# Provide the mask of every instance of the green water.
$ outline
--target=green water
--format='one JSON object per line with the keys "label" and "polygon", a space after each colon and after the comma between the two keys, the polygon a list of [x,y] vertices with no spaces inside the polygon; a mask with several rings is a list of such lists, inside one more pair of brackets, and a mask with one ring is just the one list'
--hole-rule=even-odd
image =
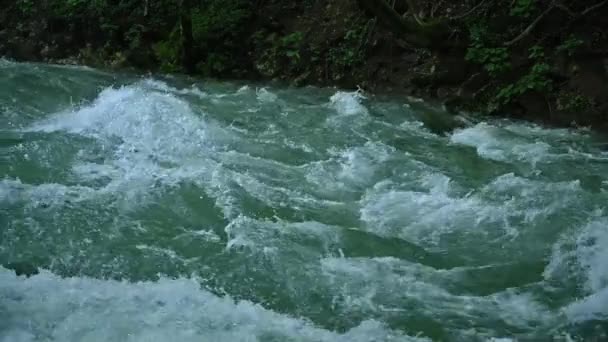
{"label": "green water", "polygon": [[428,124],[442,114],[423,102],[322,89],[205,81],[180,77],[113,74],[89,69],[0,62],[0,266],[0,341],[531,341],[608,340],[608,154],[602,151],[606,140],[586,130],[560,130],[507,121],[470,122],[451,134],[442,134]]}

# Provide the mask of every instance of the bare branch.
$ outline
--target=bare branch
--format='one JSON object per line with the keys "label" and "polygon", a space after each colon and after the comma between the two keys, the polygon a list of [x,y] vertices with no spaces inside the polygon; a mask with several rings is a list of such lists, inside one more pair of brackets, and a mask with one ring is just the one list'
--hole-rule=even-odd
{"label": "bare branch", "polygon": [[588,8],[581,12],[580,16],[582,16],[586,15],[592,11],[597,9],[601,7],[607,3],[608,3],[608,1],[606,0],[605,0],[601,2]]}
{"label": "bare branch", "polygon": [[434,17],[437,10],[443,5],[444,1],[445,0],[441,0],[433,5],[430,12],[430,17]]}
{"label": "bare branch", "polygon": [[482,0],[481,2],[472,8],[468,11],[460,15],[448,18],[451,20],[459,20],[464,18],[470,15],[479,9],[487,0]]}
{"label": "bare branch", "polygon": [[608,1],[606,0],[605,0],[593,5],[579,13],[577,13],[573,11],[565,5],[561,3],[555,3],[555,7],[556,7],[568,13],[568,14],[576,19],[580,19],[580,18],[601,7],[608,3]]}
{"label": "bare branch", "polygon": [[507,46],[507,47],[515,45],[517,43],[528,36],[549,12],[555,8],[555,2],[553,2],[550,6],[537,17],[529,26],[516,37],[503,45]]}
{"label": "bare branch", "polygon": [[575,17],[577,16],[577,13],[576,13],[569,8],[565,5],[562,3],[556,3],[555,6],[560,9],[569,14],[570,16]]}

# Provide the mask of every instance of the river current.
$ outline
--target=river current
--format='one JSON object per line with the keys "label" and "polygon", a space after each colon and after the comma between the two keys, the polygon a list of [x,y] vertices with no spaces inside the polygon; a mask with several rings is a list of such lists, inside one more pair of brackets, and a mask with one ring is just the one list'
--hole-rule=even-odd
{"label": "river current", "polygon": [[553,129],[516,121],[461,119],[461,127],[449,132],[435,129],[432,122],[448,116],[437,107],[417,100],[319,88],[293,88],[270,84],[200,80],[178,76],[111,73],[88,68],[16,63],[0,59],[0,341],[351,341],[608,341],[608,155],[605,138],[585,129]]}

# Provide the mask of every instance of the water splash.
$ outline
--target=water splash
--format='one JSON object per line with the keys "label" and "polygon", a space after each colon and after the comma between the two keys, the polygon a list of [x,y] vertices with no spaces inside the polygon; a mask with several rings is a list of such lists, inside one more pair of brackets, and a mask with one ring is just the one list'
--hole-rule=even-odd
{"label": "water splash", "polygon": [[349,116],[356,115],[367,115],[368,111],[365,106],[362,105],[362,101],[366,99],[364,95],[360,91],[352,92],[347,92],[339,91],[330,97],[330,106],[335,110],[341,115]]}
{"label": "water splash", "polygon": [[200,288],[199,283],[192,279],[172,279],[162,278],[157,282],[130,283],[86,278],[61,278],[47,271],[28,278],[15,276],[11,271],[0,268],[0,296],[5,304],[13,309],[3,317],[3,331],[0,335],[1,341],[38,341],[40,336],[51,339],[65,341],[103,341],[114,340],[137,341],[165,341],[169,339],[184,341],[257,341],[280,340],[317,341],[368,341],[373,340],[426,341],[393,332],[377,321],[366,321],[343,334],[316,327],[309,321],[279,314],[247,301],[236,301],[229,297],[219,297]]}
{"label": "water splash", "polygon": [[[11,305],[0,312],[10,319],[0,322],[0,339],[29,341],[44,335],[60,340],[156,339],[213,340],[408,341],[407,333],[462,341],[507,338],[539,338],[568,333],[573,325],[606,318],[606,221],[605,156],[592,145],[585,131],[556,130],[505,121],[495,121],[468,126],[446,137],[428,132],[416,119],[414,105],[407,109],[396,99],[390,103],[365,99],[362,94],[319,89],[280,90],[280,98],[269,90],[205,82],[203,86],[178,87],[179,77],[163,82],[152,79],[125,80],[126,86],[108,88],[106,79],[98,84],[93,80],[101,75],[87,73],[86,81],[73,78],[81,71],[39,66],[26,74],[66,74],[61,93],[88,86],[104,88],[95,99],[73,101],[81,104],[43,119],[36,112],[37,122],[18,132],[22,146],[8,149],[7,160],[0,168],[6,174],[0,183],[0,224],[8,223],[0,244],[0,262],[27,259],[37,252],[55,273],[126,279],[154,279],[157,273],[164,273],[157,282],[131,283],[80,277],[62,279],[47,271],[26,280],[0,270],[0,298],[9,298]],[[200,287],[190,274],[201,274],[200,281],[215,292],[229,294],[222,298]],[[20,96],[12,86],[0,89],[9,99]],[[85,326],[91,317],[104,326]],[[57,303],[51,293],[68,299]]]}

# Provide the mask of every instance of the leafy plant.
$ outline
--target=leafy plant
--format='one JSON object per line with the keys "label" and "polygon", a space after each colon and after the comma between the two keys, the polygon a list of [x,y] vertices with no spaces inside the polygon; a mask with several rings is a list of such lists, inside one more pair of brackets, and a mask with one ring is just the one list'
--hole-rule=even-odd
{"label": "leafy plant", "polygon": [[215,75],[223,73],[231,66],[231,59],[229,55],[224,54],[220,52],[213,52],[208,54],[206,61],[199,64],[197,67],[200,72],[205,75]]}
{"label": "leafy plant", "polygon": [[286,57],[288,57],[290,61],[290,64],[295,65],[299,64],[301,58],[300,53],[301,48],[304,35],[301,31],[296,31],[282,38],[278,47]]}
{"label": "leafy plant", "polygon": [[563,43],[558,46],[557,46],[556,50],[559,52],[563,52],[570,56],[574,55],[580,46],[582,46],[584,42],[579,38],[573,35],[570,35]]}
{"label": "leafy plant", "polygon": [[16,4],[18,9],[23,13],[26,14],[30,14],[33,12],[34,8],[34,1],[32,0],[17,0]]}
{"label": "leafy plant", "polygon": [[490,48],[475,44],[468,48],[465,58],[469,61],[482,65],[483,67],[491,76],[496,77],[512,68],[509,61],[509,50],[505,47],[498,47]]}
{"label": "leafy plant", "polygon": [[497,37],[490,33],[485,23],[475,23],[469,28],[469,32],[471,43],[465,56],[465,60],[481,65],[487,71],[489,75],[495,78],[501,74],[511,69],[509,50],[505,47],[496,46]]}
{"label": "leafy plant", "polygon": [[563,111],[574,112],[578,112],[586,110],[593,106],[593,100],[583,95],[577,93],[562,91],[557,98],[557,109]]}
{"label": "leafy plant", "polygon": [[218,40],[230,36],[235,37],[246,28],[245,21],[251,16],[250,3],[244,0],[213,0],[206,1],[204,6],[194,8],[192,12],[192,24],[193,36],[196,41]]}
{"label": "leafy plant", "polygon": [[529,49],[529,56],[528,56],[530,59],[539,60],[544,58],[545,56],[544,50],[541,46],[537,45],[535,45],[530,48]]}
{"label": "leafy plant", "polygon": [[142,37],[146,30],[147,30],[145,26],[137,24],[135,24],[129,28],[125,34],[126,39],[128,42],[131,49],[136,49],[140,47],[142,42]]}
{"label": "leafy plant", "polygon": [[352,28],[348,30],[344,36],[344,39],[336,46],[330,49],[329,54],[329,58],[331,63],[337,70],[342,71],[352,68],[364,62],[364,54],[361,48],[361,43],[367,31],[367,26],[363,26],[359,24],[355,23]]}
{"label": "leafy plant", "polygon": [[503,87],[498,91],[495,97],[494,102],[495,105],[504,105],[509,103],[515,98],[524,94],[529,91],[547,92],[552,90],[553,84],[548,76],[551,68],[545,57],[544,49],[541,46],[535,45],[529,49],[529,59],[534,61],[534,63],[529,70],[527,74],[522,77],[516,82]]}
{"label": "leafy plant", "polygon": [[536,8],[536,0],[515,0],[510,10],[510,14],[515,17],[528,18],[531,16]]}
{"label": "leafy plant", "polygon": [[178,29],[176,26],[170,35],[169,35],[168,39],[160,41],[153,45],[152,48],[157,59],[160,63],[160,67],[162,71],[169,72],[174,72],[179,70],[179,53],[180,49],[178,35]]}
{"label": "leafy plant", "polygon": [[533,65],[528,74],[527,74],[514,83],[506,86],[500,89],[495,97],[496,104],[503,105],[510,103],[515,98],[522,95],[531,90],[542,92],[550,91],[552,88],[552,81],[547,77],[550,70],[550,65],[544,62],[540,62]]}

